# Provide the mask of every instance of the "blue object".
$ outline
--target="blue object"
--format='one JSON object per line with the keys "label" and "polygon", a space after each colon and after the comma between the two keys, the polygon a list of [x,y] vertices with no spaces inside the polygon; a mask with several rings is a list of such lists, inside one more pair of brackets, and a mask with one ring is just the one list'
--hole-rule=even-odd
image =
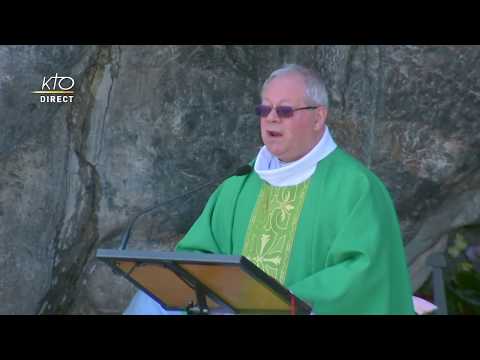
{"label": "blue object", "polygon": [[184,311],[169,311],[163,308],[159,303],[152,299],[152,298],[142,291],[138,291],[132,299],[130,303],[123,313],[123,315],[184,315],[187,313]]}

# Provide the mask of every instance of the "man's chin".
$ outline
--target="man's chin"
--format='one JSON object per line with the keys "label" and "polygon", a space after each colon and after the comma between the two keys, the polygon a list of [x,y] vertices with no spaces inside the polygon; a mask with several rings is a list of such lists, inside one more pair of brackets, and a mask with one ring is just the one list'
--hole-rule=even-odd
{"label": "man's chin", "polygon": [[284,152],[282,150],[275,146],[269,146],[267,143],[266,146],[267,148],[271,154],[278,158],[282,157],[283,154],[284,156]]}

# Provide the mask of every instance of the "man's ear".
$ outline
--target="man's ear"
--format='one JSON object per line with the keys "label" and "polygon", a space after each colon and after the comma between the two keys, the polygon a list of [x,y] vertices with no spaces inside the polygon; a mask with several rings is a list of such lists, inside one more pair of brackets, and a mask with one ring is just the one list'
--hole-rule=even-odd
{"label": "man's ear", "polygon": [[322,129],[325,123],[327,117],[328,111],[326,107],[322,106],[321,106],[316,109],[315,110],[316,115],[315,118],[315,122],[314,126],[315,130],[319,130]]}

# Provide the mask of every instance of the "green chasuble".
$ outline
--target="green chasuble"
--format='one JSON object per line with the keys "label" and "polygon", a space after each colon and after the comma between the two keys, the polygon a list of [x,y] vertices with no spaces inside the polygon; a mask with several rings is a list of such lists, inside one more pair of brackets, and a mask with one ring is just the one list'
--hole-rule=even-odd
{"label": "green chasuble", "polygon": [[[341,149],[337,148],[317,164],[316,170],[309,180],[295,187],[280,188],[267,185],[255,172],[242,176],[229,178],[220,185],[209,199],[202,213],[186,235],[177,245],[177,251],[198,251],[221,254],[244,255],[302,299],[312,305],[315,314],[414,314],[411,285],[397,216],[389,194],[380,180],[364,166]],[[265,258],[255,258],[259,246],[274,246],[273,263]],[[267,206],[277,208],[273,213],[277,228],[268,228],[268,216],[263,210]],[[289,209],[282,221],[282,211]]]}

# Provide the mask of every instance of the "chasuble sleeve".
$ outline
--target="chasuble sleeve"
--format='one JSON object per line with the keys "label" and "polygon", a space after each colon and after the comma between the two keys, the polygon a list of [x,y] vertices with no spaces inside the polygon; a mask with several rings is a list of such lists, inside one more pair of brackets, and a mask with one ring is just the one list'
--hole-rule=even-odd
{"label": "chasuble sleeve", "polygon": [[382,184],[371,178],[358,185],[359,190],[354,205],[341,222],[327,254],[324,267],[287,287],[296,295],[313,305],[313,313],[318,314],[414,314],[410,282],[398,220],[389,194]]}
{"label": "chasuble sleeve", "polygon": [[218,197],[222,187],[218,187],[210,197],[202,212],[184,237],[179,242],[176,247],[176,251],[196,251],[208,253],[220,253],[220,248],[213,233],[212,224],[212,219]]}

